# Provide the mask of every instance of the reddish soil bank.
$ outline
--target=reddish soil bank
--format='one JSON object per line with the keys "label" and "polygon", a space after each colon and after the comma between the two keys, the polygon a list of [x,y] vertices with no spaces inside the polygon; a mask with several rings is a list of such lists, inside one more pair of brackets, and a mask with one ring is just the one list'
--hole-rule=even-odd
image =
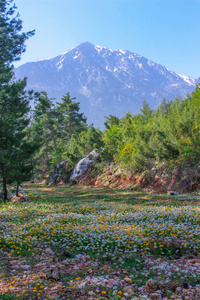
{"label": "reddish soil bank", "polygon": [[75,181],[84,185],[123,189],[127,189],[139,190],[144,188],[149,191],[153,193],[161,193],[173,190],[181,193],[190,192],[194,192],[200,190],[200,164],[192,168],[186,168],[180,167],[174,170],[167,170],[163,168],[162,169],[144,172],[143,174],[130,174],[130,172],[126,172],[118,167],[113,167],[109,166],[104,169],[101,173],[96,171],[89,171],[82,177]]}

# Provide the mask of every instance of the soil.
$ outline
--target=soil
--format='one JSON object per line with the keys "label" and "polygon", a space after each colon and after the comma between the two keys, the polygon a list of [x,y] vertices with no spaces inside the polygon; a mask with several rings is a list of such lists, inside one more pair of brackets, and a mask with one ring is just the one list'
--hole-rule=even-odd
{"label": "soil", "polygon": [[200,190],[200,164],[193,167],[186,167],[180,166],[172,170],[164,166],[161,168],[152,170],[148,170],[142,174],[130,174],[130,171],[120,169],[120,167],[107,166],[101,173],[93,171],[94,172],[89,171],[82,177],[76,180],[76,182],[86,186],[105,187],[113,189],[115,188],[119,189],[142,190],[144,189],[149,192],[154,193],[165,193],[169,191],[176,191],[180,193],[195,192]]}

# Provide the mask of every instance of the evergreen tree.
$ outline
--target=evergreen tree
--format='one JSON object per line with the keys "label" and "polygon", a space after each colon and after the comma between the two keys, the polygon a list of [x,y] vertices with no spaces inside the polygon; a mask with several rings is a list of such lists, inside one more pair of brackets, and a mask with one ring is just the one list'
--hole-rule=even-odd
{"label": "evergreen tree", "polygon": [[110,129],[112,125],[119,125],[120,121],[121,120],[117,117],[109,114],[109,116],[107,117],[105,117],[105,121],[104,124],[106,129]]}
{"label": "evergreen tree", "polygon": [[12,63],[20,59],[21,54],[25,51],[25,41],[34,34],[34,31],[30,31],[26,33],[21,33],[22,27],[22,21],[19,17],[19,14],[15,12],[16,10],[16,6],[12,4],[13,0],[1,0],[0,5],[0,90],[3,85],[8,83],[11,79],[13,75],[13,67]]}
{"label": "evergreen tree", "polygon": [[30,126],[28,129],[28,140],[33,141],[37,141],[39,150],[35,154],[33,159],[34,167],[34,171],[35,175],[43,178],[47,170],[49,170],[52,158],[52,153],[56,150],[58,142],[59,133],[56,127],[57,121],[57,114],[55,106],[53,104],[52,100],[48,98],[47,92],[42,92],[36,97],[34,107],[31,112],[31,119]]}
{"label": "evergreen tree", "polygon": [[7,199],[7,187],[6,189],[7,180],[10,175],[10,171],[15,158],[18,146],[17,143],[20,138],[20,132],[22,124],[26,124],[22,120],[29,110],[28,99],[31,94],[25,94],[24,89],[26,84],[26,80],[15,82],[12,80],[13,74],[13,67],[12,63],[20,59],[20,55],[25,51],[25,41],[34,34],[34,30],[26,33],[21,33],[22,26],[22,22],[19,18],[19,14],[15,13],[16,9],[15,5],[12,5],[12,0],[1,0],[0,5],[0,174],[3,180],[4,198],[5,202]]}
{"label": "evergreen tree", "polygon": [[58,119],[60,126],[60,131],[61,135],[64,140],[70,140],[72,136],[72,134],[77,134],[81,132],[82,130],[86,129],[86,118],[83,113],[79,113],[80,108],[79,104],[81,103],[73,101],[77,98],[71,98],[69,92],[60,99],[63,100],[59,103],[57,103],[57,110],[59,114],[59,119]]}
{"label": "evergreen tree", "polygon": [[63,160],[67,160],[70,165],[74,165],[83,153],[79,144],[79,134],[84,131],[87,131],[86,120],[83,113],[79,113],[80,108],[79,103],[74,101],[76,98],[71,98],[69,93],[63,96],[61,103],[57,103],[54,105],[45,92],[42,92],[37,100],[33,113],[31,129],[30,128],[31,134],[33,140],[37,134],[37,140],[41,142],[41,148],[34,158],[35,170],[35,175],[42,178],[48,172],[53,171],[55,165],[60,163]]}

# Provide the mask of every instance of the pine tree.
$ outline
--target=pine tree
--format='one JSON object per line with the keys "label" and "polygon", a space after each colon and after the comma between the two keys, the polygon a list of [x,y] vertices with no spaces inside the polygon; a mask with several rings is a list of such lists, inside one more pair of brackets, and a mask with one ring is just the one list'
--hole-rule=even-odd
{"label": "pine tree", "polygon": [[[31,93],[27,94],[24,90],[26,83],[26,79],[15,82],[13,80],[13,62],[19,60],[21,55],[25,50],[25,41],[34,34],[34,30],[26,33],[21,33],[22,27],[22,22],[19,18],[19,14],[16,11],[15,5],[12,5],[12,0],[1,0],[0,5],[0,174],[3,180],[4,198],[5,202],[7,199],[7,190],[6,185],[18,147],[17,142],[20,137],[21,126],[25,121],[25,116],[29,109],[28,98],[31,97]],[[28,125],[28,122],[24,125]]]}
{"label": "pine tree", "polygon": [[65,140],[70,140],[73,134],[77,134],[81,132],[82,130],[86,129],[86,119],[83,113],[79,113],[80,108],[80,104],[81,103],[73,101],[77,98],[71,98],[69,93],[68,93],[61,98],[62,102],[58,104],[57,110],[59,114],[59,118],[60,130],[62,137]]}

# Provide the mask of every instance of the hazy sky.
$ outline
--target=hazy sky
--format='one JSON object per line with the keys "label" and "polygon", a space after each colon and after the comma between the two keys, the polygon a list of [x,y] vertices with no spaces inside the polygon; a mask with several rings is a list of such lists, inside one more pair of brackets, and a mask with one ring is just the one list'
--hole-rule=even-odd
{"label": "hazy sky", "polygon": [[36,29],[36,34],[27,43],[27,50],[18,65],[30,61],[35,61],[39,59],[43,59],[52,58],[83,42],[88,41],[96,45],[100,45],[113,49],[121,49],[128,50],[141,55],[174,71],[179,73],[197,78],[200,77],[200,0],[14,0],[23,21],[23,31]]}

